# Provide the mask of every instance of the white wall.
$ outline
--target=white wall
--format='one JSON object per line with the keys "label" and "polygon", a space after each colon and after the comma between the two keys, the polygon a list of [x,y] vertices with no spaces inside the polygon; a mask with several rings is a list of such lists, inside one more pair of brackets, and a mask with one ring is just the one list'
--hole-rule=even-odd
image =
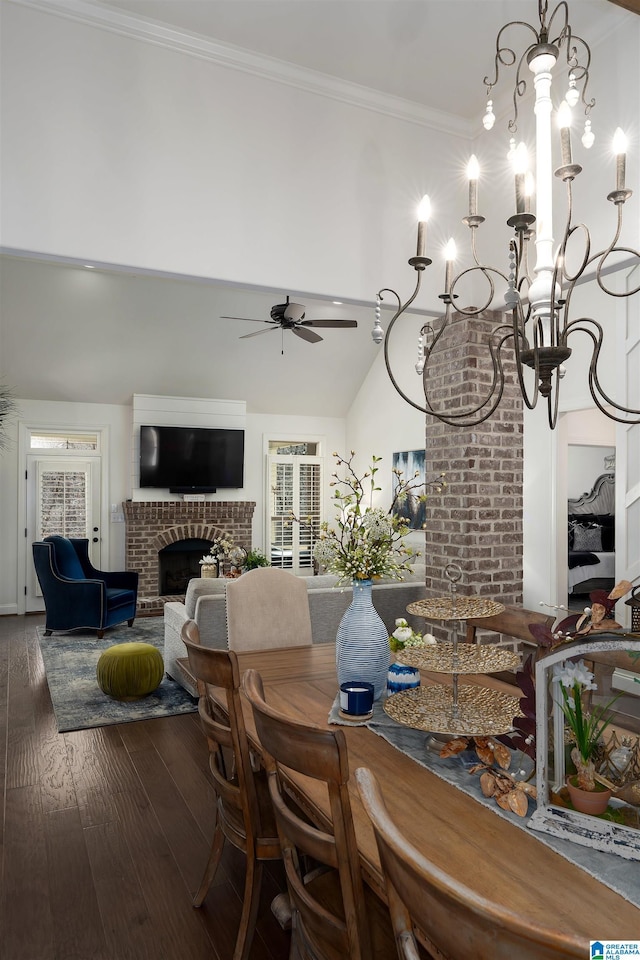
{"label": "white wall", "polygon": [[[425,415],[407,404],[395,390],[387,374],[381,343],[379,354],[365,379],[347,418],[346,427],[346,451],[355,450],[359,471],[370,463],[372,454],[382,458],[377,478],[382,489],[378,495],[378,504],[386,509],[390,505],[393,493],[392,462],[392,453],[406,450],[425,449]],[[406,318],[406,323],[398,322],[392,334],[397,345],[413,358],[416,353],[417,333],[424,319],[411,315]],[[424,550],[424,535],[418,532],[408,534],[407,543],[419,550]],[[433,474],[427,461],[426,468],[428,479]],[[388,325],[388,317],[382,317],[383,328]],[[414,375],[416,381],[420,382],[418,377]]]}
{"label": "white wall", "polygon": [[2,5],[3,78],[2,243],[8,247],[260,285],[370,299],[384,275],[413,253],[405,246],[418,202],[457,139],[419,125],[227,67],[207,59],[11,3]]}
{"label": "white wall", "polygon": [[570,444],[568,452],[568,479],[567,492],[569,498],[576,499],[590,492],[596,479],[607,471],[604,464],[604,457],[615,453],[615,447],[607,447],[587,445]]}

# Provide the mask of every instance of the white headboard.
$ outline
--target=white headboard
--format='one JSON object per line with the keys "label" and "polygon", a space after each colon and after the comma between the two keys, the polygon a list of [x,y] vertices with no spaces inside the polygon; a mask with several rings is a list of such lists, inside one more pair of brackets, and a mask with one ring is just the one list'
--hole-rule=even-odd
{"label": "white headboard", "polygon": [[592,490],[578,498],[568,500],[568,515],[613,515],[615,511],[615,473],[606,473],[598,477],[594,483]]}

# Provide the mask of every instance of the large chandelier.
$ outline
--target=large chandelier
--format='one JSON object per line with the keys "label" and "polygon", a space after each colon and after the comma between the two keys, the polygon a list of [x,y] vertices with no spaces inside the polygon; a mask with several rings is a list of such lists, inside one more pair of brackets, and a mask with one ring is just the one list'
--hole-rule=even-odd
{"label": "large chandelier", "polygon": [[[550,428],[556,427],[560,381],[572,351],[568,340],[579,331],[592,341],[588,375],[589,390],[597,407],[610,419],[627,423],[640,422],[640,411],[618,403],[603,390],[597,370],[604,335],[602,325],[590,317],[571,318],[572,296],[577,285],[590,277],[606,295],[625,298],[636,294],[640,287],[620,293],[607,287],[607,274],[621,258],[638,261],[638,251],[619,245],[624,205],[633,192],[625,187],[625,136],[616,130],[613,147],[616,158],[615,187],[607,196],[617,211],[612,239],[604,249],[592,254],[589,229],[573,221],[573,182],[583,168],[573,161],[570,130],[572,107],[580,106],[586,116],[582,144],[588,149],[593,143],[590,114],[595,101],[587,97],[591,52],[587,43],[571,31],[567,3],[560,1],[548,17],[548,2],[538,1],[539,26],[512,20],[497,35],[494,78],[484,77],[488,100],[482,125],[490,131],[495,121],[491,96],[501,69],[517,65],[514,78],[513,110],[509,125],[515,182],[515,213],[506,221],[512,232],[502,269],[482,263],[477,252],[477,233],[485,218],[478,213],[478,161],[472,155],[467,170],[469,185],[468,215],[462,221],[469,229],[473,265],[454,275],[455,249],[451,240],[445,253],[446,264],[443,317],[423,325],[419,335],[416,371],[421,378],[425,404],[415,402],[400,387],[390,367],[389,342],[395,323],[417,297],[425,269],[433,262],[426,255],[426,224],[431,209],[428,196],[419,207],[417,253],[407,261],[418,274],[414,291],[404,304],[396,292],[386,287],[378,293],[373,339],[384,344],[385,363],[394,388],[411,405],[445,423],[464,427],[480,424],[494,413],[502,398],[505,384],[503,360],[514,360],[524,404],[533,410],[541,396],[546,401]],[[441,409],[430,395],[430,377],[437,353],[453,323],[483,314],[505,286],[502,322],[493,328],[485,344],[491,376],[487,387],[477,382],[471,403],[461,409]],[[532,73],[535,93],[535,216],[530,210],[531,183],[525,144],[516,145],[518,108],[527,89],[527,68]],[[567,77],[564,98],[557,111],[562,165],[552,170],[552,78],[554,67],[565,62]],[[473,275],[482,277],[488,293],[481,307],[457,305],[456,286]],[[566,215],[562,235],[554,251],[552,184],[555,175],[566,187]],[[386,293],[396,298],[398,306],[385,334],[380,323],[380,304]],[[505,34],[513,28],[528,33],[529,44],[520,55],[506,43]],[[570,266],[567,255],[580,238],[577,267]],[[536,266],[529,268],[529,245],[535,241]]]}

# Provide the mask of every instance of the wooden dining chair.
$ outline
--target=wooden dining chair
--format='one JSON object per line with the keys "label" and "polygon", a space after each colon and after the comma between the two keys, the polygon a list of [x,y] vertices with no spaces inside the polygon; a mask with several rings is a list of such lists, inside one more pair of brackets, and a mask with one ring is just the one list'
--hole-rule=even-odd
{"label": "wooden dining chair", "polygon": [[365,768],[357,768],[355,775],[362,801],[373,825],[385,881],[390,913],[400,960],[415,960],[417,946],[414,930],[414,924],[444,956],[456,960],[473,957],[479,960],[558,960],[565,958],[586,958],[589,954],[589,942],[565,930],[551,930],[513,912],[505,905],[491,900],[459,882],[432,863],[405,838],[389,815],[378,783],[373,773]]}
{"label": "wooden dining chair", "polygon": [[[209,747],[209,761],[217,802],[214,832],[209,856],[200,885],[193,899],[194,906],[199,907],[205,898],[219,865],[226,839],[246,855],[246,871],[242,912],[233,956],[234,960],[247,960],[251,949],[261,891],[263,860],[281,860],[281,851],[264,770],[255,770],[252,765],[240,697],[240,679],[236,655],[231,651],[217,650],[201,646],[197,624],[189,619],[182,628],[182,637],[187,649],[190,668],[197,681],[199,719]],[[227,702],[227,715],[214,705],[208,694],[210,686],[225,689]]]}
{"label": "wooden dining chair", "polygon": [[309,645],[313,642],[307,587],[305,580],[286,571],[269,567],[263,567],[246,572],[241,577],[227,582],[226,597],[228,644],[231,650],[250,650]]}
{"label": "wooden dining chair", "polygon": [[[258,672],[251,669],[244,674],[242,688],[252,706],[258,737],[263,749],[263,758],[268,771],[269,787],[280,837],[292,911],[292,941],[290,957],[296,960],[389,960],[395,949],[388,913],[381,900],[363,884],[348,789],[349,771],[345,736],[341,730],[322,729],[291,720],[265,703],[262,681]],[[326,785],[332,820],[318,827],[302,817],[286,792],[283,768],[294,770]],[[304,858],[311,858],[317,868],[307,873]]]}

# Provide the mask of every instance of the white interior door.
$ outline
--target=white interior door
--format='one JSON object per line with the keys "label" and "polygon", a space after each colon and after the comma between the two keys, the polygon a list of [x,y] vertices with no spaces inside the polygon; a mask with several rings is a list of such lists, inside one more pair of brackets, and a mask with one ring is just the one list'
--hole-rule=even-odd
{"label": "white interior door", "polygon": [[31,612],[45,609],[42,596],[35,572],[30,546],[32,542],[54,534],[77,538],[89,538],[89,554],[93,565],[100,569],[101,547],[100,518],[100,458],[74,459],[29,455],[27,459],[27,503],[26,536],[29,547],[27,552],[26,589],[26,611]]}

